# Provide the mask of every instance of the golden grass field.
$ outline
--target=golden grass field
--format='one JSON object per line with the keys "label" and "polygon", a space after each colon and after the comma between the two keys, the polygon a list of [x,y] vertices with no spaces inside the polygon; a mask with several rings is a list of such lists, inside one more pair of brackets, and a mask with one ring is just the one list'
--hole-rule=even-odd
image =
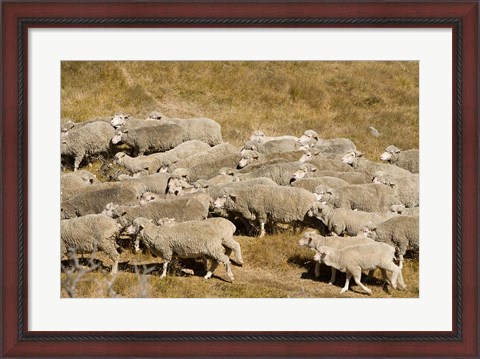
{"label": "golden grass field", "polygon": [[[354,141],[357,147],[368,159],[379,160],[379,156],[388,145],[393,144],[402,149],[419,148],[419,93],[418,62],[127,62],[76,62],[62,62],[61,101],[61,117],[79,121],[110,116],[119,111],[141,118],[156,110],[169,117],[189,118],[208,117],[220,123],[224,140],[239,146],[256,130],[262,130],[268,135],[301,135],[306,129],[314,129],[324,138],[345,137]],[[262,238],[238,236],[244,254],[245,266],[233,268],[236,279],[234,283],[227,282],[224,270],[220,265],[213,278],[207,281],[202,278],[204,273],[200,262],[187,261],[177,264],[172,271],[178,273],[161,280],[156,272],[145,275],[136,275],[133,264],[139,265],[161,263],[161,259],[145,255],[134,255],[126,250],[122,255],[120,273],[113,279],[101,269],[82,274],[75,286],[75,296],[82,297],[122,296],[183,297],[366,297],[352,281],[351,290],[343,295],[338,294],[345,278],[338,274],[335,287],[327,285],[330,270],[325,267],[319,280],[313,278],[313,252],[296,245],[301,234],[285,231]],[[382,288],[379,273],[367,286],[373,290],[372,297],[419,297],[418,260],[406,259],[404,274],[407,290],[401,291]],[[62,279],[66,287],[80,273],[63,274]],[[195,276],[182,275],[179,270],[182,266],[195,269]],[[373,138],[368,129],[369,125],[375,127],[382,135]],[[87,169],[95,172],[99,165],[95,163]],[[69,295],[63,287],[62,296]],[[104,259],[99,252],[97,258]]]}

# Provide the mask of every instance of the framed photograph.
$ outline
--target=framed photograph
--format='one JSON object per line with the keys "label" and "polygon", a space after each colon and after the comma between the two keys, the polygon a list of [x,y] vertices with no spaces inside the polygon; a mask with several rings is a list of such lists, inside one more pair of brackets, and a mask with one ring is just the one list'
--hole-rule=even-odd
{"label": "framed photograph", "polygon": [[[294,2],[290,1],[240,2],[73,2],[3,1],[2,5],[2,355],[6,357],[34,356],[167,357],[261,356],[265,357],[350,356],[478,357],[478,2]],[[380,227],[390,220],[408,220],[404,261],[401,243],[387,247],[389,279],[373,272],[374,279],[365,280],[350,267],[359,257],[358,247],[348,263],[341,262],[348,251],[318,245],[315,253],[298,245],[300,238],[319,236],[326,241],[361,237],[382,236]],[[221,255],[211,249],[174,249],[172,258],[149,235],[147,229],[167,232],[184,224],[155,221],[170,217],[193,228],[210,244],[218,233]],[[342,210],[350,185],[387,188],[376,194],[383,202],[348,202],[348,224],[333,223],[325,213]],[[178,202],[172,213],[157,210],[143,222],[132,208],[151,205],[136,201]],[[179,158],[178,145],[190,141],[204,144],[187,156]],[[87,227],[85,218],[112,222],[116,243],[104,225]],[[106,146],[92,149],[88,132],[97,139],[106,131]],[[258,176],[278,187],[254,183],[246,189],[230,183],[247,183]],[[351,219],[375,211],[378,222],[358,223]],[[348,273],[335,281],[325,263]],[[202,224],[195,228],[193,202],[198,204]],[[282,203],[280,211],[265,209],[269,190],[275,207]],[[402,178],[383,172],[384,160]],[[398,159],[410,149],[414,157],[409,163]],[[68,243],[68,236],[82,239],[82,245]],[[262,210],[252,209],[255,201],[263,201]],[[212,212],[225,218],[208,222]],[[239,208],[248,195],[248,211]],[[127,249],[144,249],[137,255]],[[204,268],[199,258],[209,258]]]}

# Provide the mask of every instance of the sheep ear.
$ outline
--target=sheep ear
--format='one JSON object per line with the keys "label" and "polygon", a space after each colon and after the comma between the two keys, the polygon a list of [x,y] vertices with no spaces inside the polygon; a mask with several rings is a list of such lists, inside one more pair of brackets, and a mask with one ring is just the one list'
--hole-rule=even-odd
{"label": "sheep ear", "polygon": [[228,196],[234,201],[236,201],[237,197],[237,195],[233,193],[228,194]]}
{"label": "sheep ear", "polygon": [[355,157],[362,157],[363,155],[363,153],[357,150],[354,150],[354,153]]}

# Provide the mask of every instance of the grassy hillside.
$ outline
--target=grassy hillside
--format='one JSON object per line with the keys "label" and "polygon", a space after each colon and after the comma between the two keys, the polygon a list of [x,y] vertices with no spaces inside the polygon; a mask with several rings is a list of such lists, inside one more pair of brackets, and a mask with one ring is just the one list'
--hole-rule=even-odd
{"label": "grassy hillside", "polygon": [[[212,118],[221,124],[224,139],[239,146],[256,130],[262,130],[268,135],[292,134],[299,136],[307,129],[314,129],[324,138],[345,137],[353,140],[367,158],[379,160],[379,156],[387,145],[394,144],[402,149],[418,148],[418,62],[96,62],[62,62],[61,117],[80,121],[112,115],[120,111],[142,118],[156,109],[167,116],[180,118],[203,117]],[[101,267],[93,271],[62,274],[62,296],[69,296],[68,290],[76,279],[74,296],[85,297],[121,296],[126,297],[146,296],[193,297],[366,297],[351,280],[352,291],[339,295],[345,276],[339,275],[335,286],[328,286],[329,270],[324,267],[320,281],[313,278],[312,252],[297,245],[300,235],[288,231],[260,238],[238,236],[245,258],[244,268],[232,267],[237,281],[233,284],[226,282],[225,268],[219,267],[210,281],[203,281],[204,273],[200,262],[186,261],[182,265],[195,270],[194,276],[178,275],[159,280],[158,269],[145,276],[135,274],[135,264],[152,268],[162,262],[161,258],[123,252],[119,274],[112,279]],[[418,260],[406,259],[404,274],[407,291],[382,290],[379,270],[373,283],[367,283],[375,297],[419,297]],[[372,125],[382,134],[374,138],[367,129]],[[112,264],[99,252],[97,257],[107,264]],[[94,172],[99,169],[99,162],[88,168]],[[180,274],[181,265],[177,263],[173,270]]]}
{"label": "grassy hillside", "polygon": [[[221,124],[224,139],[239,146],[256,130],[263,130],[268,135],[294,134],[299,136],[305,129],[315,129],[324,138],[343,137],[352,139],[368,158],[376,159],[387,145],[394,144],[401,149],[418,148],[418,62],[101,62],[62,62],[62,100],[61,117],[81,121],[100,116],[108,116],[120,111],[142,118],[154,110],[158,110],[167,116],[183,118],[198,117],[210,117]],[[369,125],[375,127],[382,135],[377,138],[373,137],[368,130]]]}

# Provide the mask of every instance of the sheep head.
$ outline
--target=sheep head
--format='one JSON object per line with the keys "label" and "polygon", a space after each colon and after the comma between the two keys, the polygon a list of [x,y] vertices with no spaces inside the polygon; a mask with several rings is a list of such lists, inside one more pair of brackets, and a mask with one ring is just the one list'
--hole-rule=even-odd
{"label": "sheep head", "polygon": [[128,130],[126,129],[122,130],[124,131],[120,130],[118,131],[111,140],[111,143],[115,145],[121,142],[128,133]]}
{"label": "sheep head", "polygon": [[352,166],[356,164],[359,158],[363,156],[363,153],[357,150],[353,150],[344,155],[341,160],[344,163],[348,164]]}
{"label": "sheep head", "polygon": [[331,203],[336,194],[336,192],[331,188],[327,186],[323,185],[318,185],[320,186],[315,187],[314,191],[317,201],[323,201]]}
{"label": "sheep head", "polygon": [[237,168],[241,169],[248,165],[256,162],[259,158],[259,153],[254,151],[248,150],[242,154],[242,158],[239,162],[237,166]]}
{"label": "sheep head", "polygon": [[130,116],[120,112],[115,114],[110,122],[111,125],[115,128],[117,128],[124,125],[126,121]]}

